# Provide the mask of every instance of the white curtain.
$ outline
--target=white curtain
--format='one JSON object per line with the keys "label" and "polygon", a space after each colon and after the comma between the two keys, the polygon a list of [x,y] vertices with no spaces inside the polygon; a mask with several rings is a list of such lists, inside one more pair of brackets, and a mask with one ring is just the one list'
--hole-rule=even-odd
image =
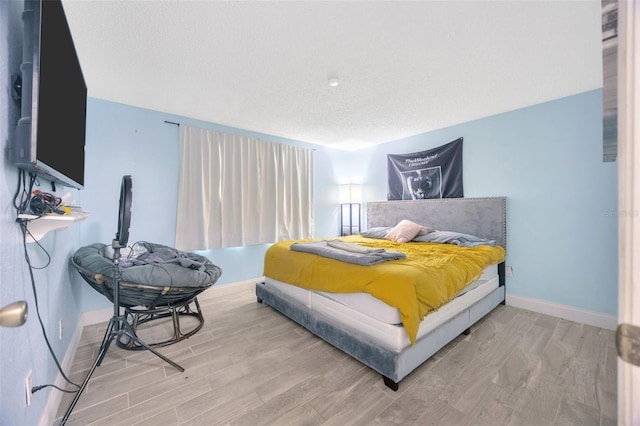
{"label": "white curtain", "polygon": [[271,142],[249,137],[180,125],[181,162],[176,233],[176,248],[183,250],[197,250],[268,243],[291,239],[311,238],[313,231],[312,203],[312,176],[313,150]]}

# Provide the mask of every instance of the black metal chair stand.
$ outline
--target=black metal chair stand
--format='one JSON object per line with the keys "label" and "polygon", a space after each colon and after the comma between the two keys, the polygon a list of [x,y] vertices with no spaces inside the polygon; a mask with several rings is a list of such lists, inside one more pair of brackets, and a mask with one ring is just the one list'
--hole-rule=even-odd
{"label": "black metal chair stand", "polygon": [[[196,295],[186,300],[165,306],[160,306],[152,309],[148,309],[140,307],[124,307],[125,315],[134,332],[138,333],[138,327],[151,322],[165,318],[170,318],[173,329],[173,333],[171,338],[148,344],[153,347],[161,347],[173,344],[188,338],[198,332],[204,326],[204,318]],[[128,350],[142,350],[145,346],[138,345],[135,340],[123,338],[127,336],[120,336],[116,343],[120,348]],[[190,318],[195,319],[196,324],[185,330],[180,320],[185,318]]]}

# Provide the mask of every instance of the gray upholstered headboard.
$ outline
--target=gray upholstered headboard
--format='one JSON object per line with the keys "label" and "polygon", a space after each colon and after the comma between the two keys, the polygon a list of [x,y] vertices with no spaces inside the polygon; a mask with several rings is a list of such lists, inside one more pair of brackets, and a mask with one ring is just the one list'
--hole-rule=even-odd
{"label": "gray upholstered headboard", "polygon": [[444,231],[456,231],[494,240],[500,245],[506,249],[506,197],[486,197],[482,198],[453,198],[418,200],[407,200],[372,202],[367,203],[367,220],[368,228],[383,226],[395,226],[401,219],[406,219]]}

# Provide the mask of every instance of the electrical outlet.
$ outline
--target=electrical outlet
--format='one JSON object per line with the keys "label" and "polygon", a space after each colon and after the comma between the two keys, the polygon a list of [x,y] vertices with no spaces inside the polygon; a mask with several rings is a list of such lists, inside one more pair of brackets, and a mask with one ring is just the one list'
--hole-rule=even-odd
{"label": "electrical outlet", "polygon": [[512,266],[505,266],[505,271],[506,277],[512,277],[513,275],[513,270]]}
{"label": "electrical outlet", "polygon": [[27,375],[25,379],[25,398],[26,406],[30,406],[31,405],[32,397],[32,391],[33,384],[32,371],[30,370]]}
{"label": "electrical outlet", "polygon": [[59,339],[62,340],[63,336],[63,322],[61,318],[59,321]]}

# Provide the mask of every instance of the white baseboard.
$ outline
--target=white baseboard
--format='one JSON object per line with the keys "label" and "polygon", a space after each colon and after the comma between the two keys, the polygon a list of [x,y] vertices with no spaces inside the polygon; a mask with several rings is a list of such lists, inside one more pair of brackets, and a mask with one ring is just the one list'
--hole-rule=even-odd
{"label": "white baseboard", "polygon": [[[218,292],[235,291],[243,290],[247,288],[252,287],[258,282],[264,281],[264,277],[259,277],[257,278],[220,285],[214,285],[198,296],[199,299],[214,295]],[[79,325],[81,329],[86,326],[109,321],[109,320],[113,314],[113,307],[83,312],[81,316],[81,320]]]}
{"label": "white baseboard", "polygon": [[241,281],[231,283],[219,285],[215,285],[201,294],[204,297],[211,296],[217,293],[228,292],[233,292],[246,290],[251,288],[255,288],[255,284],[259,282],[263,282],[265,278],[263,276]]}
{"label": "white baseboard", "polygon": [[90,311],[82,312],[79,326],[80,330],[86,326],[100,323],[109,321],[114,314],[113,306],[107,308],[99,309]]}
{"label": "white baseboard", "polygon": [[[80,321],[77,325],[71,338],[64,357],[60,365],[61,368],[69,378],[68,373],[71,369],[80,340],[83,328],[82,323],[82,316]],[[64,393],[55,390],[50,392],[47,402],[39,423],[40,426],[47,426],[53,424],[61,401]],[[59,371],[54,384],[58,387],[64,389],[67,387],[67,382]]]}
{"label": "white baseboard", "polygon": [[610,330],[616,330],[617,326],[617,318],[599,313],[546,301],[519,296],[507,294],[506,301],[507,305],[568,320]]}
{"label": "white baseboard", "polygon": [[[61,364],[62,370],[66,372],[70,371],[80,340],[84,327],[90,325],[96,324],[109,321],[113,315],[113,307],[112,307],[83,312],[72,336],[66,351],[65,356]],[[39,426],[47,426],[53,424],[62,398],[62,392],[52,391],[49,395],[46,406],[39,422]],[[239,291],[254,287],[257,282],[265,281],[263,276],[258,278],[214,286],[202,293],[203,296],[211,296],[218,292]],[[55,381],[55,385],[62,388],[66,388],[66,381],[59,372]]]}

